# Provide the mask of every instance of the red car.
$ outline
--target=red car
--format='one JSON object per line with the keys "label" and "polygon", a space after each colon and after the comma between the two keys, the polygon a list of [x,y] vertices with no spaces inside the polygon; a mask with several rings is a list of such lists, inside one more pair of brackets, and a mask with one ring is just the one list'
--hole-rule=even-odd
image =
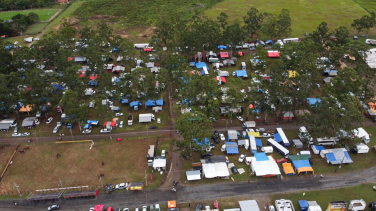
{"label": "red car", "polygon": [[116,138],[116,141],[122,141],[124,139],[122,138]]}
{"label": "red car", "polygon": [[282,159],[277,159],[277,161],[275,162],[280,163],[286,163],[287,161],[287,159],[285,158],[280,158]]}

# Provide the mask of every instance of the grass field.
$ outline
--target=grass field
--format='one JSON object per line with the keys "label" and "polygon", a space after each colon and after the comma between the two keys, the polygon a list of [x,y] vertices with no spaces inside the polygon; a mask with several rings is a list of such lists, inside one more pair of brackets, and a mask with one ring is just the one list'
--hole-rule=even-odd
{"label": "grass field", "polygon": [[295,1],[291,0],[287,1],[281,0],[276,1],[274,0],[224,0],[204,12],[210,17],[214,19],[222,12],[228,13],[230,23],[236,19],[242,21],[243,15],[244,17],[251,6],[256,7],[261,12],[268,12],[274,14],[279,14],[283,8],[290,10],[290,15],[292,19],[292,37],[302,37],[306,31],[309,33],[316,29],[319,24],[324,21],[333,29],[342,25],[350,28],[350,25],[353,20],[362,16],[368,13],[362,7],[351,0],[303,0]]}
{"label": "grass field", "polygon": [[45,27],[49,24],[47,23],[36,23],[30,26],[29,27],[24,33],[26,35],[33,35],[37,34],[45,28],[43,27]]}
{"label": "grass field", "polygon": [[[13,160],[13,164],[8,170],[0,185],[0,195],[7,194],[13,191],[14,181],[20,186],[21,192],[30,191],[46,188],[57,188],[60,178],[65,187],[88,185],[92,188],[99,188],[101,184],[97,177],[101,174],[106,175],[102,178],[103,184],[111,183],[132,182],[145,182],[145,169],[150,177],[151,168],[147,166],[146,157],[148,145],[157,143],[157,139],[125,140],[120,142],[112,141],[96,141],[91,150],[89,148],[93,142],[61,144],[50,143],[34,145],[29,145],[29,149],[23,154],[17,153]],[[148,183],[150,188],[158,187],[164,175],[154,174],[153,181]],[[158,144],[159,150],[164,149],[169,153],[171,141],[159,139]],[[59,152],[60,158],[55,157]],[[104,166],[101,165],[103,160]]]}
{"label": "grass field", "polygon": [[60,9],[35,9],[37,10],[32,10],[16,11],[12,11],[0,12],[0,19],[4,20],[8,20],[12,18],[14,15],[19,14],[24,14],[26,15],[31,12],[38,14],[40,21],[46,21],[54,15]]}
{"label": "grass field", "polygon": [[10,145],[12,146],[7,146],[2,148],[2,150],[0,146],[0,175],[1,175],[3,171],[11,156],[16,148],[16,145]]}
{"label": "grass field", "polygon": [[272,195],[271,198],[272,199],[271,203],[274,204],[274,201],[278,199],[288,199],[292,201],[294,206],[295,210],[301,210],[297,200],[317,201],[317,202],[324,211],[328,205],[330,201],[344,201],[348,203],[350,200],[357,199],[362,199],[366,201],[368,207],[368,203],[372,202],[375,200],[374,196],[375,192],[372,188],[372,184],[363,184],[357,186],[345,188],[327,190],[313,191],[305,192],[305,196],[303,196],[303,192],[293,193],[285,193]]}

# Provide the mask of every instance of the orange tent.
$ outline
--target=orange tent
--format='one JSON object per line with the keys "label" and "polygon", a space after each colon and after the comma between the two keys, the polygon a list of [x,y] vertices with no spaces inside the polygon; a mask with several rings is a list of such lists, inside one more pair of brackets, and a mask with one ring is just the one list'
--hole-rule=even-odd
{"label": "orange tent", "polygon": [[168,201],[168,208],[176,208],[176,201]]}
{"label": "orange tent", "polygon": [[291,163],[282,163],[284,173],[287,175],[291,175],[290,176],[294,174],[295,171],[294,170]]}
{"label": "orange tent", "polygon": [[26,108],[25,105],[23,105],[19,110],[20,113],[29,112],[32,110],[32,105],[26,105]]}

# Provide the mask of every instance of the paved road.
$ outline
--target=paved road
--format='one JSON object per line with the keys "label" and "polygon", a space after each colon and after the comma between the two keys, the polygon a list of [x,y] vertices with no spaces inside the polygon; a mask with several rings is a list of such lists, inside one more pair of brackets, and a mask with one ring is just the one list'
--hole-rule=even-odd
{"label": "paved road", "polygon": [[[96,204],[104,204],[105,206],[122,207],[127,207],[132,208],[153,203],[159,203],[164,204],[169,200],[177,200],[177,202],[185,202],[205,200],[212,200],[227,197],[251,197],[256,194],[267,194],[287,192],[302,191],[346,187],[366,183],[371,183],[376,181],[376,167],[365,170],[355,173],[357,174],[349,173],[326,175],[322,180],[318,177],[306,176],[300,176],[286,177],[282,180],[275,178],[261,178],[260,180],[248,182],[233,182],[212,184],[200,185],[189,185],[185,187],[178,187],[178,191],[174,193],[168,188],[161,188],[149,190],[142,192],[121,192],[110,194],[99,194],[96,199],[63,200],[58,202],[63,210],[88,210],[88,208]],[[19,201],[19,206],[15,207],[11,200],[2,200],[0,203],[0,210],[45,210],[48,205],[52,204],[52,202],[44,204],[43,203],[35,204],[28,203],[25,200]]]}

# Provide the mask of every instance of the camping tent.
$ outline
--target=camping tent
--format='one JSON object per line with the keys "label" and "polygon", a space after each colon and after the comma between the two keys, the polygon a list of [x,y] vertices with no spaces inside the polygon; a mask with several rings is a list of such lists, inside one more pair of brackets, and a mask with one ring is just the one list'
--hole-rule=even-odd
{"label": "camping tent", "polygon": [[292,163],[282,163],[283,170],[286,175],[291,176],[295,173],[295,172],[291,164]]}
{"label": "camping tent", "polygon": [[271,58],[279,58],[280,56],[280,52],[278,51],[268,51],[268,57]]}
{"label": "camping tent", "polygon": [[292,161],[293,166],[297,172],[299,174],[304,172],[308,173],[307,172],[314,174],[314,171],[310,164],[308,160],[296,160]]}
{"label": "camping tent", "polygon": [[332,152],[328,153],[327,152],[325,156],[327,161],[327,162],[334,165],[337,164],[348,164],[353,162],[350,157],[347,151],[343,151],[342,149],[332,149]]}
{"label": "camping tent", "polygon": [[310,105],[314,105],[314,104],[322,102],[321,101],[321,100],[317,98],[306,98],[306,102]]}
{"label": "camping tent", "polygon": [[254,157],[251,157],[251,166],[252,172],[254,172],[256,176],[261,176],[265,177],[272,176],[280,175],[281,174],[278,166],[274,159],[270,156],[267,156],[268,160],[260,160],[262,161],[257,160],[258,158],[257,159],[258,156]]}
{"label": "camping tent", "polygon": [[229,154],[239,154],[239,151],[238,146],[236,142],[225,142],[226,148],[226,153]]}
{"label": "camping tent", "polygon": [[200,62],[195,64],[196,68],[200,69],[204,67],[207,67],[208,71],[209,69],[206,63],[204,62]]}
{"label": "camping tent", "polygon": [[248,77],[246,70],[236,70],[235,69],[236,77]]}
{"label": "camping tent", "polygon": [[129,107],[140,106],[142,105],[142,103],[138,101],[134,101],[129,104],[131,106]]}
{"label": "camping tent", "polygon": [[200,170],[196,170],[192,171],[186,171],[186,176],[188,181],[199,180],[201,180],[201,174]]}
{"label": "camping tent", "polygon": [[216,163],[203,163],[202,166],[203,175],[207,178],[225,177],[229,176],[229,170],[228,170],[226,162],[220,162]]}

